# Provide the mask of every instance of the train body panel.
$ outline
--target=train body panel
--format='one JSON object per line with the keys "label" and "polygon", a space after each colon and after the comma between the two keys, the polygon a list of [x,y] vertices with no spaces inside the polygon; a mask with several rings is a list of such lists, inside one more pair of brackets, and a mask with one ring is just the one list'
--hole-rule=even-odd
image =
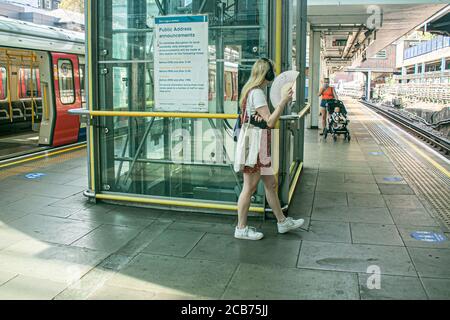
{"label": "train body panel", "polygon": [[53,141],[52,145],[56,147],[66,144],[78,142],[79,129],[80,127],[79,118],[70,115],[68,111],[75,108],[81,108],[81,94],[79,76],[79,67],[77,55],[58,53],[52,53],[53,74],[55,93],[56,116],[54,130]]}

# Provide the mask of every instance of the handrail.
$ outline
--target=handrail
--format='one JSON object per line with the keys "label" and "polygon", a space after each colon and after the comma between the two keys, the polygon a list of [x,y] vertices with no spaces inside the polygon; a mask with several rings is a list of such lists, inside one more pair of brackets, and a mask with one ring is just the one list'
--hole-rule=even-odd
{"label": "handrail", "polygon": [[[82,108],[76,109],[70,109],[69,112],[70,114],[79,115],[88,115],[94,117],[105,116],[128,117],[150,117],[173,118],[212,119],[237,119],[239,115],[237,114],[229,114],[207,113],[185,113],[163,112],[144,112],[122,111],[90,111],[86,109]],[[308,113],[310,109],[310,105],[306,103],[306,105],[299,114],[282,116],[280,117],[282,120],[302,118]]]}
{"label": "handrail", "polygon": [[206,113],[187,113],[165,112],[144,112],[122,111],[90,111],[86,109],[70,109],[69,112],[70,114],[81,115],[89,115],[93,117],[105,116],[116,117],[149,117],[172,118],[192,118],[196,119],[200,118],[205,119],[237,119],[239,115],[237,114],[228,114]]}
{"label": "handrail", "polygon": [[280,117],[280,120],[295,120],[303,118],[310,110],[310,105],[308,102],[305,106],[298,114],[284,115]]}

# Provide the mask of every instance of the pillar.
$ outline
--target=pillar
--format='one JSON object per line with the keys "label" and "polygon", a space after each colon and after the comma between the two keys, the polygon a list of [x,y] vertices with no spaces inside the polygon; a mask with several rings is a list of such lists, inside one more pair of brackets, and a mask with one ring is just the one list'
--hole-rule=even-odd
{"label": "pillar", "polygon": [[312,28],[310,33],[309,56],[309,84],[308,93],[309,97],[308,100],[311,106],[311,111],[309,115],[309,124],[308,128],[312,129],[314,128],[318,128],[318,119],[320,99],[317,95],[320,89],[320,76],[322,72],[321,69],[321,59],[320,50],[321,52],[320,41],[321,33],[318,31],[314,31]]}

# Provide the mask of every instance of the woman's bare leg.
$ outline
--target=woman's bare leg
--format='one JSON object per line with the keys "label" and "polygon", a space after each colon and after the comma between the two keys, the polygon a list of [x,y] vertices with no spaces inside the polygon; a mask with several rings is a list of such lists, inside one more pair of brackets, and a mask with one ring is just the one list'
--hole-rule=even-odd
{"label": "woman's bare leg", "polygon": [[322,118],[322,129],[326,128],[326,124],[327,112],[326,108],[322,108],[321,112]]}
{"label": "woman's bare leg", "polygon": [[256,190],[260,177],[260,172],[255,173],[244,173],[244,182],[243,189],[239,197],[238,202],[238,228],[242,229],[247,226],[247,218],[250,205],[251,201],[251,197]]}
{"label": "woman's bare leg", "polygon": [[279,222],[283,222],[285,219],[285,217],[282,211],[279,199],[276,191],[277,189],[276,181],[274,176],[272,175],[261,175],[264,184],[266,196],[266,198],[269,204],[272,209],[274,214]]}

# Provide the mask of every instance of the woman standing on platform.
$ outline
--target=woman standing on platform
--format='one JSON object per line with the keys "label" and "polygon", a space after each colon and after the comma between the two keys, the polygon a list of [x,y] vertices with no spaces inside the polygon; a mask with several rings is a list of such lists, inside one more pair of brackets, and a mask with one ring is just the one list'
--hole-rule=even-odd
{"label": "woman standing on platform", "polygon": [[282,211],[277,192],[277,185],[271,165],[270,151],[271,131],[280,117],[286,105],[291,101],[293,93],[291,89],[283,94],[281,102],[271,115],[264,91],[268,85],[274,80],[275,76],[273,64],[269,59],[263,58],[257,60],[252,67],[251,75],[249,79],[242,89],[240,101],[241,109],[241,123],[244,124],[250,120],[252,125],[262,128],[268,128],[262,130],[261,135],[259,151],[256,164],[253,166],[243,166],[243,172],[244,182],[242,191],[239,197],[238,204],[238,224],[235,229],[234,237],[239,239],[254,240],[258,240],[263,238],[263,233],[255,231],[256,229],[247,225],[247,218],[252,196],[256,190],[259,180],[263,181],[267,200],[277,219],[278,233],[285,233],[291,230],[301,227],[304,223],[303,219],[294,220],[289,217],[285,217]]}
{"label": "woman standing on platform", "polygon": [[[322,118],[322,129],[325,129],[326,127],[327,112],[328,112],[327,108],[327,104],[330,100],[337,99],[337,95],[335,91],[334,87],[330,86],[329,83],[329,78],[324,78],[324,84],[322,88],[320,90],[318,96],[322,98],[320,106],[320,110]],[[319,134],[323,136],[323,131]]]}

